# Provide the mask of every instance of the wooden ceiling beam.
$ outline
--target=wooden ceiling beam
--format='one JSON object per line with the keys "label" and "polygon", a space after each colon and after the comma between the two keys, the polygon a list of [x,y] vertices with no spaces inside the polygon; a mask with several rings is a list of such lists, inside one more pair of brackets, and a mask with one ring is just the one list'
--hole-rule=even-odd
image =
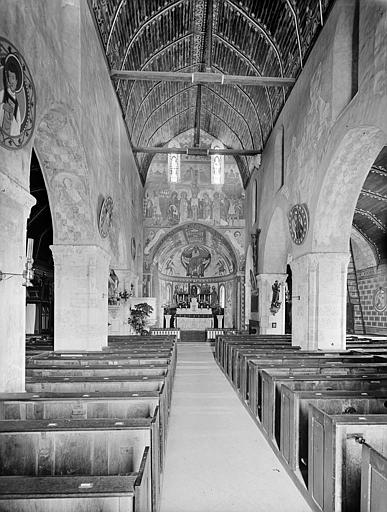
{"label": "wooden ceiling beam", "polygon": [[199,83],[210,83],[222,85],[257,86],[271,86],[280,87],[291,86],[295,83],[296,79],[292,78],[253,76],[225,75],[220,73],[198,72],[190,73],[182,72],[160,71],[113,70],[110,73],[112,78],[122,80],[135,80],[158,81],[184,82]]}
{"label": "wooden ceiling beam", "polygon": [[193,143],[194,147],[199,147],[200,145],[200,140],[201,118],[201,109],[202,85],[198,83],[197,88],[196,105],[195,114],[194,135],[194,139]]}
{"label": "wooden ceiling beam", "polygon": [[229,149],[211,148],[189,147],[185,148],[153,147],[133,147],[133,152],[135,153],[158,154],[156,153],[165,154],[180,154],[200,156],[207,156],[216,154],[221,155],[230,155],[253,156],[259,154],[261,154],[261,150],[247,149]]}

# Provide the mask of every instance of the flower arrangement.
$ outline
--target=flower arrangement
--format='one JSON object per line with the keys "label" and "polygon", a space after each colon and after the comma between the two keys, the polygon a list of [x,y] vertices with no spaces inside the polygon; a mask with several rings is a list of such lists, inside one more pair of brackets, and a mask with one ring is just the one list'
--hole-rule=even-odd
{"label": "flower arrangement", "polygon": [[133,306],[130,310],[131,315],[128,319],[128,322],[134,329],[138,334],[145,335],[149,333],[149,329],[146,329],[146,324],[149,317],[153,311],[153,307],[146,303],[140,303]]}

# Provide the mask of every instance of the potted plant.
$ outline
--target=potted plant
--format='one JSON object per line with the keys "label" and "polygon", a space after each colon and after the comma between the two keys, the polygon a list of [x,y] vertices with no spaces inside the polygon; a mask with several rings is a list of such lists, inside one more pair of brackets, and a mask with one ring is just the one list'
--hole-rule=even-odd
{"label": "potted plant", "polygon": [[128,322],[134,329],[138,334],[144,335],[149,333],[149,331],[146,327],[147,320],[153,311],[153,307],[146,303],[140,303],[133,306],[130,310],[130,317],[128,318]]}

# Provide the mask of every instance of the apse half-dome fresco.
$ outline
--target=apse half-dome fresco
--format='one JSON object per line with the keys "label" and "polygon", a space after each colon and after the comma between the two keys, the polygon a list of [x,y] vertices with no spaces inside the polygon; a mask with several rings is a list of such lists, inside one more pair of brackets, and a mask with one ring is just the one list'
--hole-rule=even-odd
{"label": "apse half-dome fresco", "polygon": [[191,278],[203,278],[229,276],[237,271],[238,264],[237,259],[231,244],[219,233],[213,230],[205,229],[198,224],[189,224],[180,227],[161,239],[161,242],[157,245],[153,254],[153,263],[158,264],[158,269],[161,275],[167,277],[175,276]]}

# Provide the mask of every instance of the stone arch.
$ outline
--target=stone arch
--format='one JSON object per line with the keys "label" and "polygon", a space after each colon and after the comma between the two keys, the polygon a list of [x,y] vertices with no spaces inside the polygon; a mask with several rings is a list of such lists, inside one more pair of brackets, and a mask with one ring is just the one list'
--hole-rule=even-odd
{"label": "stone arch", "polygon": [[387,136],[380,128],[373,126],[364,126],[349,130],[340,141],[334,151],[330,152],[331,157],[326,166],[326,170],[317,200],[314,214],[310,221],[310,234],[312,238],[312,252],[348,252],[354,211],[362,186],[375,159],[387,141]]}
{"label": "stone arch", "polygon": [[262,263],[258,262],[260,273],[286,273],[286,269],[288,256],[288,247],[289,237],[286,217],[283,211],[280,207],[276,207],[270,221],[263,244],[262,251],[259,251],[262,256]]}
{"label": "stone arch", "polygon": [[79,133],[74,121],[68,114],[69,108],[62,104],[55,104],[43,115],[36,131],[34,146],[42,171],[45,181],[52,214],[54,244],[63,243],[91,243],[95,238],[94,217],[90,199],[90,182],[85,153],[81,142]]}
{"label": "stone arch", "polygon": [[378,259],[373,247],[353,225],[351,233],[351,238],[353,257],[355,261],[356,266],[356,270],[360,270],[371,267],[376,267],[378,263]]}
{"label": "stone arch", "polygon": [[179,232],[183,231],[192,227],[198,226],[202,229],[211,233],[220,240],[227,250],[232,260],[233,266],[233,273],[236,273],[238,269],[238,256],[234,248],[231,243],[224,235],[214,228],[205,224],[200,223],[196,222],[187,222],[181,224],[165,233],[162,234],[150,252],[150,256],[149,257],[151,261],[158,261],[160,251],[165,244],[170,240],[174,239]]}

